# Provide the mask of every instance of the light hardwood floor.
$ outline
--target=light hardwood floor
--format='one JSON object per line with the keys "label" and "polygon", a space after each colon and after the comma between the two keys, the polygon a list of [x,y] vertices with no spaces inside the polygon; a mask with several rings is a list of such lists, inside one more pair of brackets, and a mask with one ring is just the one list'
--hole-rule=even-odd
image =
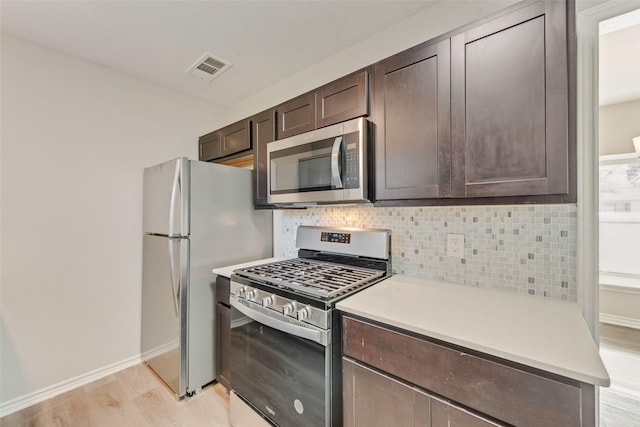
{"label": "light hardwood floor", "polygon": [[[216,383],[195,396],[178,402],[155,375],[145,365],[137,365],[102,379],[0,419],[0,427],[46,426],[67,427],[103,427],[125,426],[154,427],[172,426],[187,427],[229,427],[229,398],[224,388]],[[640,330],[601,324],[601,355],[611,377],[611,388],[600,388],[600,427],[640,427]]]}
{"label": "light hardwood floor", "polygon": [[152,427],[174,426],[183,427],[229,427],[229,397],[224,388],[217,384],[208,387],[193,397],[178,401],[153,373],[145,365],[137,365],[15,413],[0,419],[0,427],[44,426],[49,427],[117,427],[121,426]]}
{"label": "light hardwood floor", "polygon": [[600,353],[611,379],[611,387],[600,389],[600,427],[640,427],[640,330],[607,324],[600,324]]}

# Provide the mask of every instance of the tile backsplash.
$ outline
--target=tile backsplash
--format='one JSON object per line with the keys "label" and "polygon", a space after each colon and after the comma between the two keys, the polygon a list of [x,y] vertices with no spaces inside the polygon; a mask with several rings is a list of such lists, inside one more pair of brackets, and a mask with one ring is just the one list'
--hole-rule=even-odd
{"label": "tile backsplash", "polygon": [[[576,240],[577,226],[575,205],[545,205],[378,208],[369,205],[348,207],[316,207],[303,210],[279,210],[281,229],[280,235],[283,256],[296,256],[295,233],[298,225],[342,226],[392,229],[392,268],[394,273],[475,286],[507,290],[559,299],[576,301]],[[447,236],[452,233],[465,235],[463,258],[449,257],[446,253]]]}

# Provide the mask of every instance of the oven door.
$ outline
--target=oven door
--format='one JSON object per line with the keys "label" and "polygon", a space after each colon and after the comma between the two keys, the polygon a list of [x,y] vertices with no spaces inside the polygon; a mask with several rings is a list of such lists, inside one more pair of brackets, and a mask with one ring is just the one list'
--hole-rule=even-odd
{"label": "oven door", "polygon": [[298,321],[266,308],[254,307],[232,295],[230,301],[232,308],[231,331],[231,381],[233,390],[271,422],[279,426],[325,427],[329,425],[329,385],[330,377],[326,374],[331,362],[331,343],[327,342],[328,333]]}

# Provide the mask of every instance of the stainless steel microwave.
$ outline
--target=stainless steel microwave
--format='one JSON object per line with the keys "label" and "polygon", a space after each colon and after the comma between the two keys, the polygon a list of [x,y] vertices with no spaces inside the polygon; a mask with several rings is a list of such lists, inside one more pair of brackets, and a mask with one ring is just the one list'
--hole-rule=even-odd
{"label": "stainless steel microwave", "polygon": [[369,122],[362,117],[273,142],[267,144],[267,171],[269,179],[268,203],[280,206],[302,206],[306,205],[368,202],[367,159],[369,132]]}

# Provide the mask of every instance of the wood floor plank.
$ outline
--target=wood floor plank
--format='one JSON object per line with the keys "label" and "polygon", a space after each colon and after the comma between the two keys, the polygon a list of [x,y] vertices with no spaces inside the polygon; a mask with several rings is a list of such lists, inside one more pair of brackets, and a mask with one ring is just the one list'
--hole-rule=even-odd
{"label": "wood floor plank", "polygon": [[147,366],[141,364],[127,369],[4,417],[0,419],[0,427],[104,427],[125,426],[148,427],[229,427],[229,397],[225,389],[219,384],[210,385],[194,396],[178,400]]}
{"label": "wood floor plank", "polygon": [[600,324],[600,354],[611,378],[611,385],[607,388],[600,388],[600,427],[640,427],[640,330],[609,324]]}
{"label": "wood floor plank", "polygon": [[[219,384],[212,385],[192,397],[178,400],[173,395],[152,371],[144,365],[140,364],[17,412],[0,419],[0,427],[101,427],[124,426],[151,427],[175,426],[194,427],[229,427],[229,397],[225,389]],[[611,388],[600,388],[600,427],[640,427],[640,330],[601,324],[601,355],[611,377]]]}

